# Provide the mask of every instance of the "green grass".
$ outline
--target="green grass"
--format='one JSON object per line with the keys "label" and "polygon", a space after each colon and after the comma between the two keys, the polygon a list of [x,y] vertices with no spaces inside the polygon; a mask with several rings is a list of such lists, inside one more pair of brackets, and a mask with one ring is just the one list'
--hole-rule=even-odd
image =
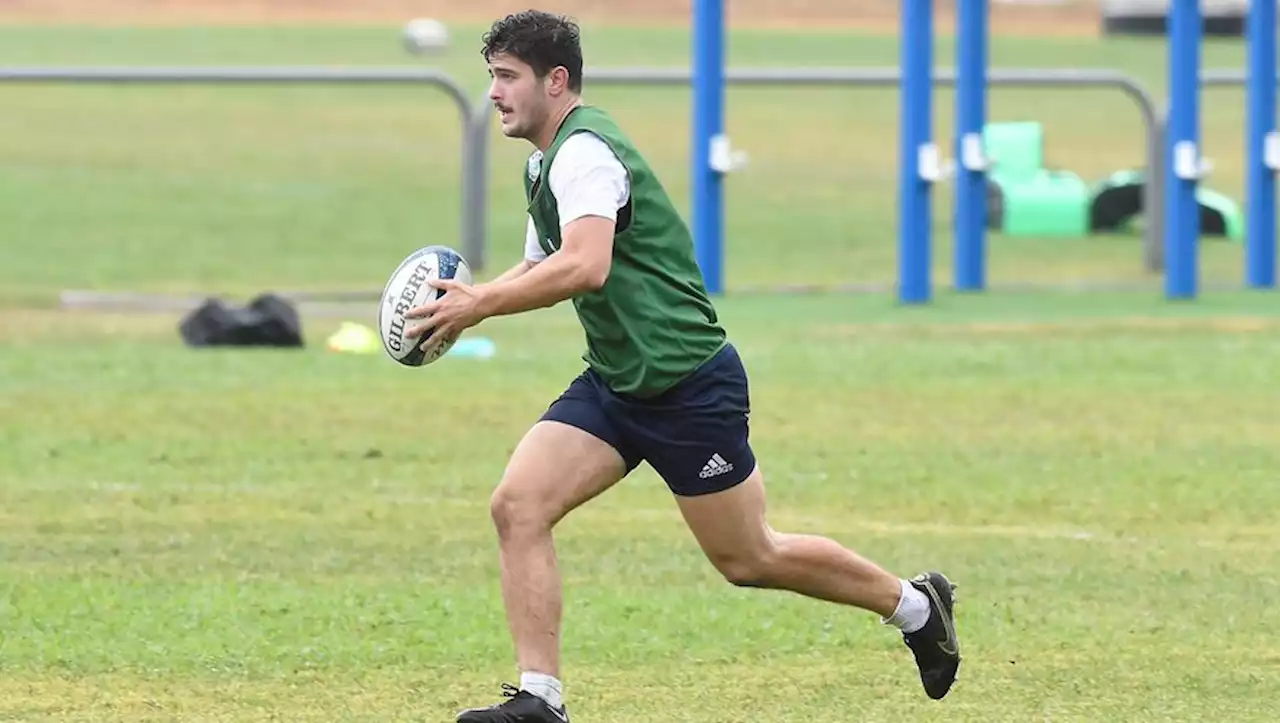
{"label": "green grass", "polygon": [[[51,288],[255,290],[273,288],[378,288],[390,260],[421,244],[458,239],[460,154],[457,110],[434,90],[323,88],[4,87],[7,111],[0,119],[5,244],[0,247],[2,298],[44,298]],[[897,92],[892,90],[729,89],[727,130],[752,164],[727,182],[727,275],[730,288],[782,283],[891,282],[895,277]],[[448,54],[416,62],[399,50],[397,28],[309,29],[56,29],[0,27],[0,64],[201,64],[438,65],[480,98],[487,80],[478,52],[480,27],[458,27]],[[1072,169],[1092,182],[1144,162],[1140,117],[1130,101],[1113,90],[993,89],[990,100],[991,120],[1036,119],[1047,127],[1047,164]],[[991,235],[991,281],[1144,280],[1137,235],[1068,239],[1012,239]],[[601,87],[588,96],[614,111],[661,174],[682,210],[688,205],[688,129],[687,91]],[[1102,67],[1129,72],[1163,99],[1164,43],[1148,41],[996,37],[989,52],[993,66]],[[737,65],[895,65],[896,39],[852,34],[744,31],[730,38],[730,64]],[[491,130],[491,270],[503,268],[518,258],[523,230],[520,178],[528,146]],[[1205,94],[1203,123],[1206,151],[1217,162],[1211,185],[1242,201],[1243,92],[1213,89]],[[589,29],[585,39],[590,65],[685,65],[688,60],[688,34],[674,30]],[[1205,239],[1202,275],[1211,282],[1239,283],[1242,249],[1236,243]],[[934,270],[939,283],[949,283],[951,185],[936,187]],[[1204,50],[1205,67],[1241,67],[1241,45],[1211,42]],[[937,139],[950,137],[951,92],[935,93]],[[953,49],[945,37],[936,45],[939,64],[949,63]],[[133,254],[154,254],[157,260],[141,265]]]}
{"label": "green grass", "polygon": [[[767,474],[776,526],[830,535],[904,574],[924,566],[944,567],[961,582],[966,667],[961,683],[944,705],[923,698],[905,649],[871,616],[778,593],[734,589],[721,581],[693,544],[660,481],[647,469],[566,520],[557,539],[567,580],[566,679],[577,716],[598,721],[802,721],[854,710],[858,720],[1261,720],[1274,693],[1278,547],[1274,394],[1280,319],[1259,297],[1225,294],[1182,309],[1133,295],[944,297],[931,309],[900,309],[887,300],[850,297],[737,298],[720,304],[752,373],[754,442]],[[169,316],[86,317],[53,311],[6,311],[10,344],[0,355],[0,546],[0,715],[19,720],[447,721],[454,707],[491,698],[511,670],[487,512],[488,494],[521,431],[579,368],[580,337],[570,311],[559,308],[481,326],[499,345],[499,357],[484,363],[449,358],[426,370],[404,371],[382,358],[326,354],[317,344],[339,319],[308,316],[309,351],[188,351],[177,344]],[[82,353],[64,352],[72,334]]]}
{"label": "green grass", "polygon": [[[0,330],[0,720],[43,721],[447,721],[457,707],[491,701],[514,669],[500,599],[487,498],[520,434],[580,368],[581,332],[568,306],[485,323],[499,354],[487,363],[448,358],[425,370],[403,370],[382,357],[326,354],[322,342],[344,317],[305,314],[306,351],[188,350],[178,342],[175,316],[64,312],[45,303],[62,287],[254,292],[266,288],[376,288],[407,249],[457,235],[457,119],[442,99],[383,90],[8,88],[0,121]],[[965,670],[946,702],[925,700],[906,649],[874,616],[788,595],[729,587],[702,557],[661,482],[648,468],[564,521],[557,542],[566,581],[565,682],[575,720],[605,723],[864,721],[1264,721],[1279,693],[1280,546],[1276,395],[1280,317],[1274,294],[1210,293],[1193,303],[1172,304],[1151,293],[939,295],[929,307],[897,307],[890,295],[730,296],[717,302],[752,374],[754,446],[764,465],[776,527],[829,535],[903,574],[940,566],[960,582]],[[754,160],[729,193],[730,284],[893,280],[894,93],[732,90],[730,129]],[[0,63],[246,63],[401,64],[394,30],[120,30],[0,28]],[[1141,160],[1137,114],[1109,93],[994,92],[993,117],[1033,115],[1050,126],[1050,158],[1092,177]],[[1136,240],[993,241],[994,281],[1140,278]],[[602,90],[683,201],[687,199],[683,94]],[[737,33],[730,50],[736,64],[892,64],[895,44],[885,38]],[[1159,90],[1163,44],[995,38],[996,65],[1038,63],[1125,68]],[[494,134],[493,252],[499,266],[519,254],[521,147]],[[599,65],[684,63],[687,39],[679,32],[591,29],[588,51]],[[1239,98],[1206,105],[1205,131],[1225,188],[1238,188]],[[485,82],[471,42],[441,61],[477,95]],[[1206,243],[1206,278],[1236,280],[1239,249]],[[1238,65],[1238,47],[1209,45],[1206,66]],[[946,280],[945,223],[940,212],[938,274]],[[346,318],[368,322],[372,308],[351,307]]]}

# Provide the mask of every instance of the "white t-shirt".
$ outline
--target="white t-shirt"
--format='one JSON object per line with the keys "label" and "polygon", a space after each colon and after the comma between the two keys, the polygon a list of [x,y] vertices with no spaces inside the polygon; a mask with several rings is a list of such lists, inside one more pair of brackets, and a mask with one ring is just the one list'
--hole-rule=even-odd
{"label": "white t-shirt", "polygon": [[[604,217],[616,221],[618,211],[628,203],[630,187],[626,170],[608,145],[591,132],[580,132],[573,135],[563,142],[549,169],[547,184],[556,201],[561,231],[573,220],[589,215]],[[527,221],[525,259],[536,263],[546,258],[546,253],[542,250],[532,216]],[[540,162],[540,153],[530,160]]]}

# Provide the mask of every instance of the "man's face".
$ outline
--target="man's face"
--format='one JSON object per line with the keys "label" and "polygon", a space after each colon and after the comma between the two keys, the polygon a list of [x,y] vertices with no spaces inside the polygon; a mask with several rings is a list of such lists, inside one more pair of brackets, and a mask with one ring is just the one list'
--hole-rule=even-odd
{"label": "man's face", "polygon": [[507,54],[497,54],[489,59],[488,66],[492,79],[489,95],[500,115],[500,125],[505,136],[516,138],[532,138],[546,122],[549,99],[544,80],[537,78],[531,66]]}

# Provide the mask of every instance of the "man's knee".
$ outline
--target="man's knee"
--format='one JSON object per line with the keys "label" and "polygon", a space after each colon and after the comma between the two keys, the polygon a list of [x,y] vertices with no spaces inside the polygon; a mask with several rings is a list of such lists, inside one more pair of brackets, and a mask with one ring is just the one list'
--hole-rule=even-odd
{"label": "man's knee", "polygon": [[492,494],[490,502],[490,515],[500,539],[508,539],[542,533],[551,529],[553,523],[548,512],[517,485],[503,481]]}
{"label": "man's knee", "polygon": [[592,433],[562,422],[544,420],[533,427],[521,441],[508,464],[501,482],[491,496],[490,513],[501,540],[522,539],[545,534],[570,511],[616,483],[627,472],[622,458],[615,448]]}
{"label": "man's knee", "polygon": [[713,565],[729,583],[737,587],[750,588],[767,588],[772,586],[776,567],[777,552],[771,545],[748,551],[738,551],[726,553],[714,553],[709,556]]}

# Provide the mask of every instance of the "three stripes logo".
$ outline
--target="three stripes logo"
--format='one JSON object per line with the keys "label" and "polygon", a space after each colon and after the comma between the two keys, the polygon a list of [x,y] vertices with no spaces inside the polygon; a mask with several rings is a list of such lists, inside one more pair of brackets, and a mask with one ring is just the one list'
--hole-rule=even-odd
{"label": "three stripes logo", "polygon": [[717,452],[706,463],[699,474],[699,478],[706,479],[732,471],[735,467],[725,460]]}

